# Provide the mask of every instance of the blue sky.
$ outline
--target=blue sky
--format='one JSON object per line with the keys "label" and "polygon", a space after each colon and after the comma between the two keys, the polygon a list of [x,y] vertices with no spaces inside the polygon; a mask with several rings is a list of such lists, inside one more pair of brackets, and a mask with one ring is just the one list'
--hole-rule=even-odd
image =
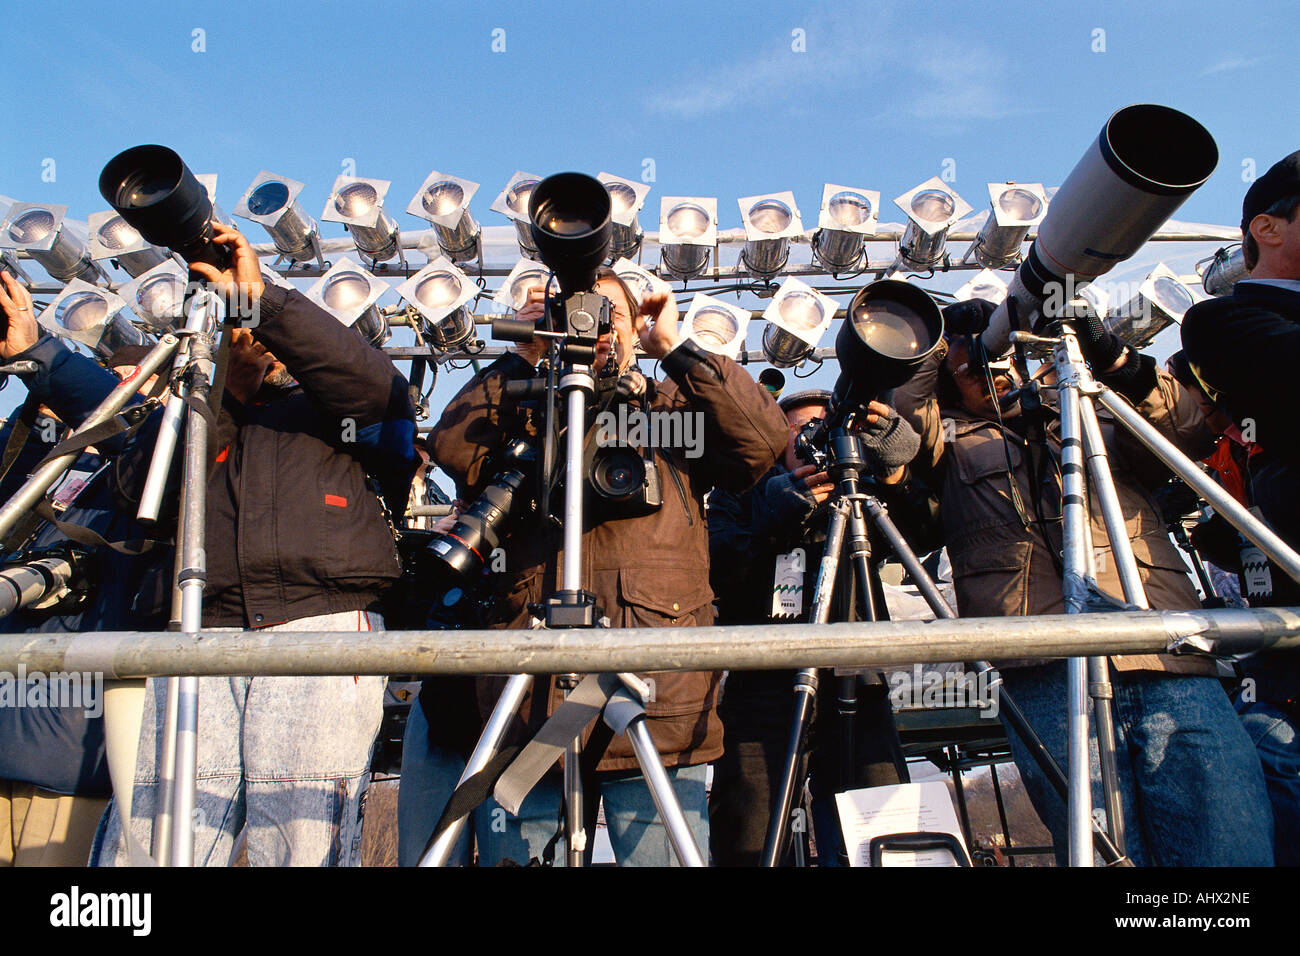
{"label": "blue sky", "polygon": [[[126,3],[14,5],[0,34],[0,60],[8,134],[0,159],[0,192],[21,200],[65,203],[79,220],[106,207],[95,188],[102,163],[126,146],[157,141],[177,149],[195,171],[220,173],[218,199],[229,212],[253,176],[263,167],[305,182],[303,205],[317,216],[346,159],[355,161],[356,174],[393,180],[389,205],[400,210],[432,167],[483,183],[473,210],[484,225],[505,223],[487,205],[514,171],[604,170],[637,179],[652,160],[655,179],[642,221],[653,229],[660,195],[717,195],[723,228],[740,226],[736,196],[793,189],[809,225],[826,181],[880,189],[884,203],[954,162],[955,187],[977,210],[987,205],[986,182],[1011,179],[1059,185],[1112,111],[1131,102],[1158,102],[1189,112],[1211,130],[1222,154],[1215,175],[1179,210],[1179,219],[1234,225],[1239,220],[1245,162],[1263,168],[1300,145],[1300,107],[1294,51],[1300,8],[1288,3],[791,3],[286,3]],[[244,222],[256,242],[266,240],[259,228]],[[425,224],[399,213],[407,230]],[[324,235],[342,235],[341,226],[325,224]],[[20,389],[0,395],[2,411]]]}

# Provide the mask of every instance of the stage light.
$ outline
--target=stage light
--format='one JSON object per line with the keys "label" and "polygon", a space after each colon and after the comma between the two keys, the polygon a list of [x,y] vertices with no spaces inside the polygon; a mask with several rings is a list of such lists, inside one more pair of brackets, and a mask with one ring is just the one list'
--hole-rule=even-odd
{"label": "stage light", "polygon": [[1249,271],[1245,268],[1243,248],[1239,244],[1232,252],[1226,247],[1218,250],[1210,260],[1202,275],[1202,286],[1206,293],[1213,296],[1219,296],[1231,293],[1236,283],[1249,277]]}
{"label": "stage light", "polygon": [[440,250],[450,261],[459,262],[475,259],[479,256],[481,228],[470,213],[469,205],[479,186],[477,183],[435,171],[430,172],[406,208],[407,213],[432,223]]}
{"label": "stage light", "polygon": [[738,202],[746,235],[746,241],[741,254],[741,260],[751,273],[764,278],[771,278],[780,272],[788,260],[790,238],[802,235],[803,225],[791,191],[740,198]]}
{"label": "stage light", "polygon": [[533,190],[542,179],[532,174],[517,171],[491,205],[491,209],[504,215],[511,219],[516,228],[521,254],[528,258],[537,259],[538,255],[531,233],[531,220],[528,210]]}
{"label": "stage light", "polygon": [[92,258],[96,260],[111,259],[133,278],[141,275],[169,258],[167,251],[151,244],[116,211],[109,210],[91,215],[89,221],[90,241],[89,246]]}
{"label": "stage light", "polygon": [[146,338],[129,320],[123,312],[126,304],[122,298],[110,291],[73,277],[39,317],[38,321],[45,328],[56,335],[81,343],[105,357],[126,345],[143,345]]}
{"label": "stage light", "polygon": [[966,301],[972,299],[982,299],[998,304],[1005,300],[1008,292],[1008,284],[992,270],[986,268],[982,270],[955,291],[954,298],[960,301]]}
{"label": "stage light", "polygon": [[194,174],[196,179],[205,189],[212,207],[211,220],[234,227],[233,219],[216,202],[216,193],[218,174]]}
{"label": "stage light", "polygon": [[693,298],[683,324],[682,336],[693,340],[705,350],[737,359],[744,346],[750,315],[749,311],[703,293],[697,293]]}
{"label": "stage light", "polygon": [[672,294],[671,287],[662,279],[628,259],[622,257],[612,265],[615,273],[631,291],[639,308],[647,296],[655,293]]}
{"label": "stage light", "polygon": [[613,226],[613,238],[608,262],[633,256],[640,248],[643,236],[638,217],[639,212],[651,187],[647,184],[637,182],[602,172],[595,177],[606,186],[611,202],[611,218]]}
{"label": "stage light", "polygon": [[532,259],[520,258],[494,295],[493,301],[504,310],[518,311],[526,304],[528,291],[533,288],[544,289],[550,277],[550,271],[543,265]]}
{"label": "stage light", "polygon": [[263,171],[256,176],[235,207],[234,215],[259,223],[267,230],[279,255],[293,262],[315,258],[323,264],[319,243],[319,232],[317,224],[305,211],[297,199],[303,188],[303,183]]}
{"label": "stage light", "polygon": [[986,269],[999,269],[1017,264],[1020,259],[1020,250],[1030,228],[1039,225],[1046,214],[1048,205],[1046,193],[1041,184],[1008,183],[988,183],[991,205],[990,215],[971,246],[970,253]]}
{"label": "stage light", "polygon": [[382,347],[391,334],[387,321],[374,304],[390,287],[387,283],[371,274],[345,255],[308,290],[307,297],[319,305],[342,323],[357,330],[372,347]]}
{"label": "stage light", "polygon": [[1162,331],[1172,325],[1181,324],[1184,314],[1195,302],[1193,295],[1174,272],[1161,262],[1147,277],[1140,286],[1137,294],[1106,317],[1105,325],[1136,349],[1144,348]]}
{"label": "stage light", "polygon": [[896,198],[894,202],[910,220],[899,243],[899,255],[903,267],[915,270],[929,270],[944,259],[947,232],[952,225],[971,211],[971,207],[936,176]]}
{"label": "stage light", "polygon": [[788,277],[782,284],[763,314],[767,322],[762,338],[762,349],[767,360],[772,366],[783,367],[797,366],[812,353],[821,337],[829,327],[835,314],[836,306],[833,300],[796,278]]}
{"label": "stage light", "polygon": [[398,294],[418,311],[425,320],[423,334],[430,344],[442,350],[451,350],[461,346],[474,337],[474,319],[465,306],[477,294],[477,285],[447,258],[439,256],[396,288]]}
{"label": "stage light", "polygon": [[63,205],[13,202],[0,225],[0,247],[24,251],[42,266],[51,277],[63,282],[79,279],[92,283],[104,278],[104,273],[94,262],[84,241],[70,229],[72,221],[66,218],[67,207]]}
{"label": "stage light", "polygon": [[[5,269],[29,287],[32,285],[30,278],[20,264],[16,254],[8,249],[0,247],[0,269]],[[0,195],[0,223],[3,223],[7,216],[9,210],[15,202],[11,197]]]}
{"label": "stage light", "polygon": [[819,215],[818,230],[814,235],[812,244],[814,256],[833,273],[850,270],[857,266],[863,257],[866,236],[875,234],[878,220],[879,192],[865,190],[825,183]]}
{"label": "stage light", "polygon": [[687,280],[703,272],[717,240],[717,199],[712,197],[662,197],[659,236],[662,264],[669,273],[678,279]]}
{"label": "stage light", "polygon": [[384,200],[391,183],[384,180],[340,175],[336,179],[321,218],[326,221],[343,223],[351,234],[359,254],[371,260],[372,265],[392,259],[400,254],[400,231],[396,221],[384,210]]}
{"label": "stage light", "polygon": [[134,313],[151,328],[160,333],[183,327],[185,317],[184,308],[185,294],[188,280],[186,271],[174,260],[169,257],[162,262],[134,278],[118,290],[118,294],[123,298]]}

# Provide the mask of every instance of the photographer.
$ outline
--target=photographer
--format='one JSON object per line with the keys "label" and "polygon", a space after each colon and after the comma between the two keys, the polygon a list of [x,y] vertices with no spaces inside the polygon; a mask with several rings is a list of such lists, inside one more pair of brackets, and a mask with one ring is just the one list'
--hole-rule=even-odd
{"label": "photographer", "polygon": [[[1237,283],[1231,294],[1197,303],[1185,314],[1181,340],[1189,362],[1208,395],[1259,450],[1249,460],[1249,492],[1266,524],[1294,549],[1300,549],[1300,434],[1297,426],[1296,362],[1300,360],[1300,154],[1299,150],[1276,163],[1250,186],[1243,201],[1243,259],[1251,277]],[[1300,866],[1300,657],[1285,651],[1259,653],[1242,663],[1252,691],[1236,704],[1263,762],[1275,816],[1277,863]],[[1271,598],[1251,597],[1251,605],[1300,606],[1300,584],[1276,568],[1271,573]]]}
{"label": "photographer", "polygon": [[[788,441],[783,457],[753,489],[740,494],[716,489],[709,498],[710,557],[721,624],[771,624],[806,620],[826,537],[827,502],[836,490],[825,471],[800,461],[795,445],[804,425],[825,417],[832,393],[823,389],[788,394],[778,402],[788,421]],[[728,672],[720,711],[724,726],[724,756],[716,763],[710,801],[712,853],[715,865],[758,866],[766,840],[774,795],[786,753],[793,703],[793,671]],[[874,675],[858,683],[858,707],[854,737],[858,752],[857,780],[840,782],[839,790],[904,782],[909,778],[884,682]],[[841,840],[832,796],[839,778],[835,681],[827,673],[820,681],[811,758],[818,855],[822,865],[836,865]],[[921,443],[912,427],[885,404],[872,401],[862,442],[881,474],[880,488],[899,488]],[[831,621],[861,620],[851,562],[843,560],[837,578]],[[800,596],[778,591],[778,569],[791,565],[801,550]],[[885,608],[884,594],[876,594],[876,608]],[[779,605],[782,592],[789,604]]]}
{"label": "photographer", "polygon": [[[255,304],[257,325],[231,332],[230,357],[207,490],[204,628],[367,631],[383,629],[377,602],[401,573],[391,532],[372,480],[389,502],[404,503],[414,467],[412,410],[405,381],[388,359],[295,290],[263,285],[258,258],[240,232],[218,224],[214,241],[232,252],[232,265],[223,271],[199,262],[192,269],[219,294]],[[361,800],[367,784],[369,754],[382,715],[382,677],[204,677],[200,683],[195,861],[225,866],[243,828],[250,865],[355,863],[359,849]],[[37,342],[29,300],[15,302],[9,289],[10,349],[41,364],[31,387],[48,391],[51,404],[75,389],[85,413],[107,394],[116,380],[103,370],[75,368],[71,354],[48,335]],[[154,811],[157,757],[165,681],[152,680],[147,694],[133,808],[135,839],[147,845]],[[95,858],[101,865],[128,859],[115,807],[102,822]],[[143,481],[151,447],[139,441],[123,463],[123,472]]]}
{"label": "photographer", "polygon": [[[952,564],[959,610],[963,618],[1064,613],[1059,434],[1054,410],[1045,404],[1043,418],[1027,415],[1008,397],[1017,384],[1010,370],[984,364],[977,340],[994,308],[991,303],[976,300],[947,307],[944,314],[949,340],[948,352],[895,394],[903,415],[944,419],[944,441],[930,484],[940,491],[942,525]],[[1129,857],[1141,865],[1269,865],[1272,857],[1268,810],[1258,763],[1208,660],[1143,654],[1112,658],[1118,773]],[[1169,476],[1162,463],[1100,411],[1103,438],[1129,537],[1149,603],[1155,609],[1200,608],[1199,599],[1151,495]],[[1194,459],[1211,451],[1212,437],[1193,398],[1147,356],[1135,353],[1091,315],[1075,324],[1081,350],[1098,378],[1129,399],[1143,416]],[[1052,753],[1064,765],[1066,737],[1066,662],[1006,661],[999,665],[1004,683]],[[1012,753],[1037,811],[1054,835],[1058,860],[1065,862],[1066,809],[1014,732],[1010,733]],[[1112,600],[1122,600],[1122,591],[1096,496],[1089,495],[1098,587]],[[1092,759],[1094,806],[1101,806],[1095,744]]]}
{"label": "photographer", "polygon": [[[618,277],[605,268],[595,286],[611,305],[612,330],[601,335],[594,363],[599,401],[605,401],[621,379],[645,396],[633,402],[640,411],[698,416],[703,425],[702,455],[688,458],[689,448],[646,448],[661,476],[662,504],[647,512],[620,518],[617,506],[588,497],[582,559],[584,585],[614,627],[707,626],[713,622],[707,535],[702,499],[711,486],[742,492],[771,466],[785,445],[785,423],[775,403],[737,364],[678,337],[679,310],[670,294],[650,294],[640,305]],[[456,480],[458,498],[473,501],[493,477],[493,456],[512,435],[536,434],[546,425],[505,391],[507,381],[531,378],[544,350],[540,340],[523,343],[471,380],[449,404],[429,439],[432,458]],[[701,849],[708,847],[705,766],[722,753],[722,728],[716,713],[719,673],[664,673],[654,675],[655,698],[647,706],[647,725]],[[611,842],[619,864],[665,865],[674,859],[628,740],[615,736],[599,759],[593,784],[603,798]],[[564,558],[560,531],[546,515],[527,515],[504,543],[506,569],[491,579],[493,626],[528,628],[529,608],[559,587],[558,566]],[[555,831],[561,797],[558,775],[551,773],[525,799],[519,818],[505,819],[506,833],[479,827],[480,862],[489,865],[508,857],[520,862],[539,856]],[[538,678],[521,707],[512,741],[535,732],[564,698],[553,679]],[[634,348],[638,340],[649,358],[660,360],[669,380],[637,383]],[[486,677],[479,682],[480,710],[487,717],[505,681]],[[536,321],[545,314],[542,293],[534,289],[518,317]],[[489,799],[480,818],[504,817]]]}
{"label": "photographer", "polygon": [[[46,688],[43,705],[0,706],[0,866],[85,866],[99,821],[112,793],[105,754],[102,688],[91,679],[71,690],[48,675],[28,676],[26,690],[14,679],[0,679],[0,698],[34,700],[38,683]],[[158,566],[171,567],[172,552],[165,542],[154,542],[123,505],[113,468],[102,468],[100,456],[84,451],[70,472],[61,485],[55,498],[67,506],[54,513],[58,524],[33,513],[34,531],[16,530],[13,560],[19,564],[47,557],[60,557],[71,568],[66,591],[53,605],[24,606],[0,620],[0,633],[159,630],[166,620],[135,599],[137,587]],[[66,367],[59,376],[68,386],[48,397],[71,421],[80,423],[90,408],[77,394],[79,383],[102,374],[93,361],[78,354],[66,353]],[[8,498],[51,448],[39,418],[6,478],[2,501]],[[0,290],[0,308],[19,317],[14,340],[0,343],[0,353],[24,346],[38,332],[25,322],[23,295],[6,283]],[[128,364],[141,356],[128,345],[109,361],[110,368]],[[122,439],[117,436],[104,440],[105,451],[120,451]],[[36,388],[25,407],[35,407],[32,398],[49,390]],[[150,383],[141,383],[140,391],[147,394]]]}

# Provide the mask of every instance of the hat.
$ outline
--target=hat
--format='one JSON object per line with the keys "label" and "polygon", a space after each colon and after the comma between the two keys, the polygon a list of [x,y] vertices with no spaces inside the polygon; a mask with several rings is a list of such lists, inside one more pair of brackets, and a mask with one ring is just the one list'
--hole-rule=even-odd
{"label": "hat", "polygon": [[1265,213],[1268,208],[1280,200],[1295,196],[1300,196],[1300,151],[1296,151],[1276,163],[1262,176],[1256,179],[1247,192],[1243,202],[1242,232],[1248,232],[1250,224],[1256,216]]}
{"label": "hat", "polygon": [[777,403],[782,411],[787,413],[797,407],[810,404],[817,404],[828,405],[832,397],[831,391],[824,389],[806,389],[783,396]]}

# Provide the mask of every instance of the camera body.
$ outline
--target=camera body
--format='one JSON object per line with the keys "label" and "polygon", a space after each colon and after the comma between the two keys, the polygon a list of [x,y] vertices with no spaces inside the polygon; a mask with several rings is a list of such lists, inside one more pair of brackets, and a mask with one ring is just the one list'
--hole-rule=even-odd
{"label": "camera body", "polygon": [[651,453],[643,455],[634,448],[622,445],[601,446],[593,442],[589,446],[585,455],[584,470],[587,486],[592,493],[590,497],[593,515],[599,518],[614,519],[636,517],[652,513],[662,506],[662,493],[658,470]]}

